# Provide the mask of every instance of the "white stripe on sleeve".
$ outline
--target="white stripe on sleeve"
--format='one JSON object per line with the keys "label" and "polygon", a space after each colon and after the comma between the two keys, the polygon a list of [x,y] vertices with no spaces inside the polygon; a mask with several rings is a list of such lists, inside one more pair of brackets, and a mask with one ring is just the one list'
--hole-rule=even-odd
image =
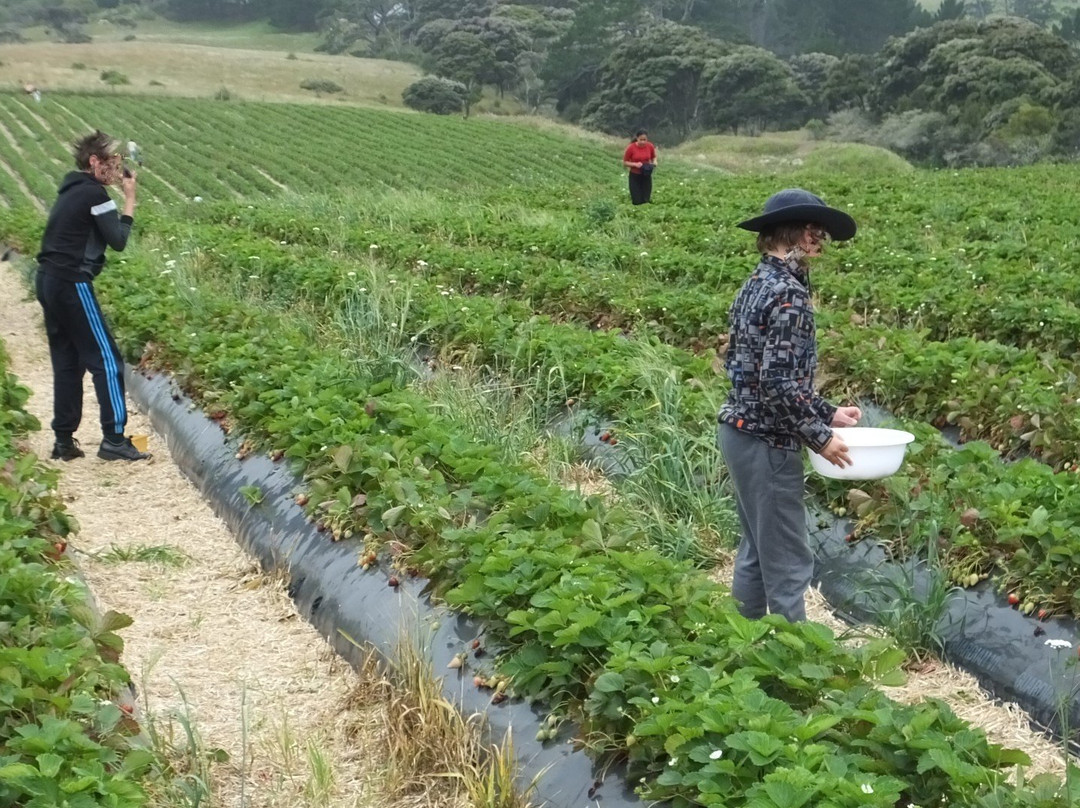
{"label": "white stripe on sleeve", "polygon": [[99,216],[118,209],[115,201],[111,199],[103,203],[93,206],[91,210],[92,215]]}

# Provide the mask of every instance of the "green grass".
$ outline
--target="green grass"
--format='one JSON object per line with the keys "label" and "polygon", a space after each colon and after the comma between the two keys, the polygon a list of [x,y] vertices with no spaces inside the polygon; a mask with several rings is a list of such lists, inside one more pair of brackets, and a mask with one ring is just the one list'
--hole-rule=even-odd
{"label": "green grass", "polygon": [[[102,19],[96,19],[83,26],[83,31],[93,37],[95,43],[117,43],[133,33],[138,40],[174,44],[191,44],[226,48],[302,52],[313,52],[320,39],[316,32],[292,33],[276,30],[266,21],[243,23],[179,23],[159,18],[149,20],[135,20],[136,27],[116,25]],[[32,43],[48,43],[54,41],[43,25],[19,30],[21,34]]]}
{"label": "green grass", "polygon": [[910,172],[914,167],[901,157],[885,149],[861,144],[811,140],[805,132],[766,133],[756,137],[724,135],[708,135],[681,145],[669,152],[699,164],[738,174],[748,173],[786,175],[808,172],[842,173],[860,176],[870,173],[883,173]]}

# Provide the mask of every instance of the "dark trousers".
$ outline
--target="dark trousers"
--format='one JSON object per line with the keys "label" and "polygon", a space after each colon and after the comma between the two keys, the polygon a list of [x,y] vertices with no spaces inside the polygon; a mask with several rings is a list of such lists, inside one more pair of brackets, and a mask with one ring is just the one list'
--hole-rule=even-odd
{"label": "dark trousers", "polygon": [[637,205],[651,202],[652,184],[652,179],[651,174],[629,172],[629,188],[632,204]]}
{"label": "dark trousers", "polygon": [[88,370],[92,375],[100,408],[101,427],[104,436],[123,434],[127,418],[122,357],[107,326],[90,282],[68,282],[38,271],[36,279],[37,297],[44,311],[44,318],[54,376],[54,414],[52,429],[60,439],[70,438],[78,429],[82,416],[83,392],[83,376]]}

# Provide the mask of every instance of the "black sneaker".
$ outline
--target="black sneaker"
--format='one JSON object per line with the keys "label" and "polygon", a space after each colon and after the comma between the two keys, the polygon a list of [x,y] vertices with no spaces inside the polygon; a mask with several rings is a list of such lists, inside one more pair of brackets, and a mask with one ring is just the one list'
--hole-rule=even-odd
{"label": "black sneaker", "polygon": [[66,461],[70,461],[79,458],[85,457],[85,453],[81,448],[77,439],[72,438],[69,442],[56,441],[51,454],[51,458]]}
{"label": "black sneaker", "polygon": [[98,457],[105,460],[120,460],[131,461],[146,460],[151,458],[151,453],[138,451],[129,438],[125,436],[120,443],[113,443],[107,440],[101,442],[98,453]]}

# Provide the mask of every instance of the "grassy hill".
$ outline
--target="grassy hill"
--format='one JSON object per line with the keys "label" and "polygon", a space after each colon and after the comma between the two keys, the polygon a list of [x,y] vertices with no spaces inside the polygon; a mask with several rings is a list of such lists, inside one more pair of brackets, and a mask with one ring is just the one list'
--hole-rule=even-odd
{"label": "grassy hill", "polygon": [[803,170],[814,171],[835,171],[854,174],[907,172],[914,169],[908,162],[894,153],[882,148],[860,144],[812,140],[806,132],[772,133],[757,137],[710,135],[683,144],[669,152],[694,162],[734,173],[787,174]]}
{"label": "grassy hill", "polygon": [[[253,100],[316,100],[314,94],[299,87],[306,79],[327,79],[345,88],[343,93],[323,97],[336,103],[346,102],[401,106],[401,92],[422,74],[415,66],[402,62],[320,54],[137,39],[133,41],[97,42],[79,45],[38,42],[5,46],[0,71],[0,87],[17,88],[29,81],[47,92],[62,91],[128,93],[210,97],[225,87],[234,97]],[[101,79],[103,71],[116,71],[127,77],[129,84],[111,85]]]}

